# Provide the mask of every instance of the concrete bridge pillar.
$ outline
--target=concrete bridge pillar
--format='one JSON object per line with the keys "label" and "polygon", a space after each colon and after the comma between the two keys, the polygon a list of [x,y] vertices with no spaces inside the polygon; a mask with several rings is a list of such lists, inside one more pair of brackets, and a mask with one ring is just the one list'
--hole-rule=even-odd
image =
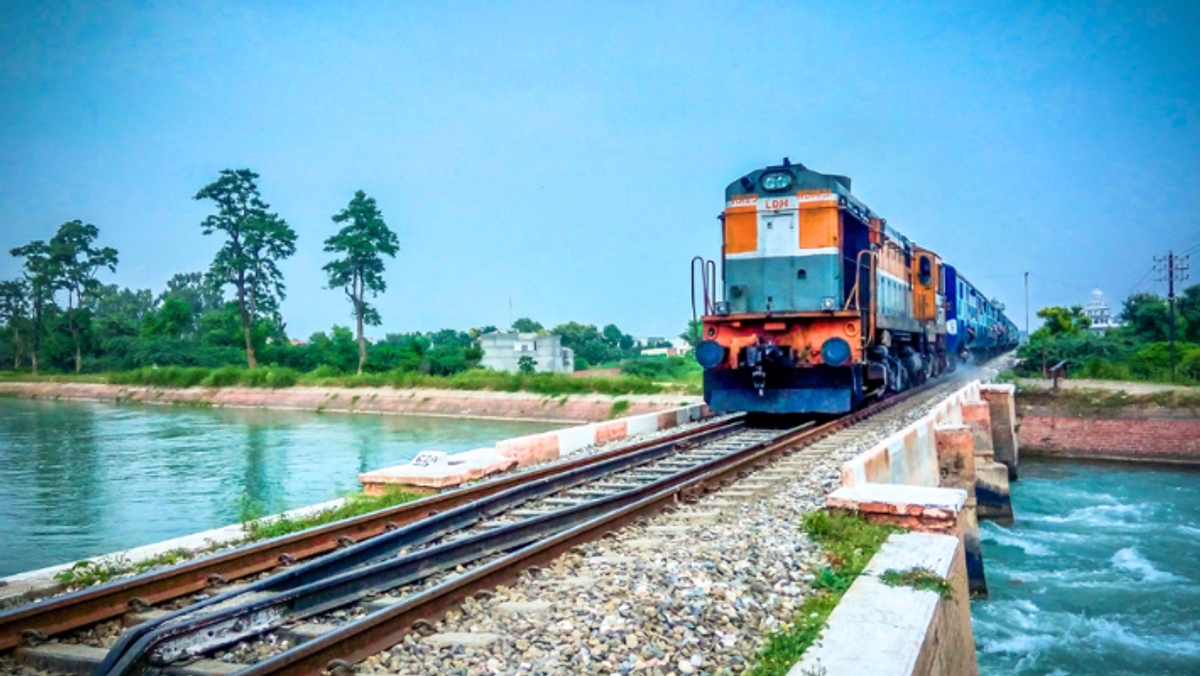
{"label": "concrete bridge pillar", "polygon": [[1018,477],[1019,456],[1016,435],[1015,384],[988,384],[980,386],[981,397],[988,405],[991,424],[991,434],[995,460],[1007,466],[1009,481],[1015,481]]}
{"label": "concrete bridge pillar", "polygon": [[939,487],[965,490],[967,495],[960,518],[969,591],[972,595],[986,598],[988,594],[981,547],[977,513],[977,496],[976,461],[974,435],[972,428],[966,425],[938,424],[935,428],[935,442],[939,468]]}
{"label": "concrete bridge pillar", "polygon": [[962,403],[963,423],[971,429],[975,461],[975,470],[977,513],[979,519],[991,520],[1004,525],[1011,525],[1013,516],[1008,478],[1008,466],[995,461],[992,432],[992,423],[989,404],[982,400],[969,400]]}

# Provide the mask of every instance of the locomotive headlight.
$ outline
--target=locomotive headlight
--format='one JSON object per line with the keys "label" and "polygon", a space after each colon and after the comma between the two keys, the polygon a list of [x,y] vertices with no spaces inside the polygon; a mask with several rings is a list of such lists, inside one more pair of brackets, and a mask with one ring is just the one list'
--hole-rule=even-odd
{"label": "locomotive headlight", "polygon": [[715,341],[711,340],[703,340],[696,348],[694,353],[697,361],[704,369],[711,369],[715,367],[725,360],[725,348]]}
{"label": "locomotive headlight", "polygon": [[830,366],[844,366],[850,359],[852,354],[850,345],[847,341],[839,337],[833,337],[826,340],[821,347],[821,356],[824,363]]}
{"label": "locomotive headlight", "polygon": [[822,301],[822,308],[825,310],[833,310],[835,306],[835,299],[832,297],[825,297]]}
{"label": "locomotive headlight", "polygon": [[793,179],[791,174],[787,172],[773,172],[762,176],[761,181],[763,188],[770,191],[785,190],[791,186]]}

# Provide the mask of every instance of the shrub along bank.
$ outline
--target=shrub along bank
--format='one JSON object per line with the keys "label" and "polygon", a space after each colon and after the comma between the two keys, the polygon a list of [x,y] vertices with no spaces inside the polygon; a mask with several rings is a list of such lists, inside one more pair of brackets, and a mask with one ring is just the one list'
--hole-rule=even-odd
{"label": "shrub along bank", "polygon": [[325,387],[391,387],[401,389],[433,389],[512,392],[522,391],[549,396],[576,394],[600,394],[613,395],[670,393],[700,394],[699,382],[662,383],[636,374],[606,378],[579,378],[564,374],[544,373],[509,373],[478,369],[442,376],[400,370],[359,375],[345,375],[334,369],[319,369],[306,373],[286,367],[268,366],[251,369],[233,366],[215,368],[168,366],[163,368],[146,367],[127,371],[103,374],[30,376],[26,373],[9,373],[2,376],[6,380],[42,382],[88,382],[169,388],[218,387],[286,388],[296,386]]}

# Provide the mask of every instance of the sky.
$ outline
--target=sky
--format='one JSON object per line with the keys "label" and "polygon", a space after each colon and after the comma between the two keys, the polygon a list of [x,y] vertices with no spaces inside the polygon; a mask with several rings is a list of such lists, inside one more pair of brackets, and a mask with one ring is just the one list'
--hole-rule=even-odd
{"label": "sky", "polygon": [[[161,291],[172,274],[206,269],[221,241],[200,231],[212,204],[192,198],[223,169],[248,167],[259,173],[262,196],[298,233],[298,252],[282,264],[288,291],[282,310],[289,334],[300,338],[352,319],[342,291],[325,288],[323,241],[337,230],[331,219],[360,188],[375,198],[402,246],[386,272],[388,291],[376,301],[384,323],[369,334],[500,325],[528,315],[548,326],[571,320],[617,326],[634,335],[676,335],[690,318],[689,259],[719,256],[724,187],[746,173],[788,157],[818,171],[852,176],[855,194],[909,238],[938,252],[1024,325],[1024,272],[1030,272],[1031,306],[1084,303],[1097,285],[1115,306],[1131,291],[1163,291],[1151,272],[1154,256],[1189,249],[1200,257],[1200,5],[1194,2],[1156,3],[633,2],[586,3],[249,2],[26,3],[0,2],[0,250],[47,238],[65,221],[80,219],[100,227],[100,243],[120,250],[118,273],[100,275],[103,282]],[[19,260],[0,255],[0,279],[19,275]]]}

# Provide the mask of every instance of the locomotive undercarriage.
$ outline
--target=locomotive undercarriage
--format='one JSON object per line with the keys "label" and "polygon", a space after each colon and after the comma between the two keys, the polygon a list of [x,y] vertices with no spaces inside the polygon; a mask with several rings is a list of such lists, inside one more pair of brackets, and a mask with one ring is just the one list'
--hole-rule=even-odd
{"label": "locomotive undercarriage", "polygon": [[957,360],[947,354],[942,344],[925,340],[922,335],[891,335],[885,341],[888,345],[876,344],[866,350],[866,363],[853,363],[842,366],[814,365],[798,357],[796,351],[786,345],[763,343],[743,347],[739,353],[736,368],[705,369],[703,390],[709,395],[709,406],[716,412],[741,411],[784,414],[800,413],[839,414],[857,409],[866,399],[903,391],[954,370]]}

